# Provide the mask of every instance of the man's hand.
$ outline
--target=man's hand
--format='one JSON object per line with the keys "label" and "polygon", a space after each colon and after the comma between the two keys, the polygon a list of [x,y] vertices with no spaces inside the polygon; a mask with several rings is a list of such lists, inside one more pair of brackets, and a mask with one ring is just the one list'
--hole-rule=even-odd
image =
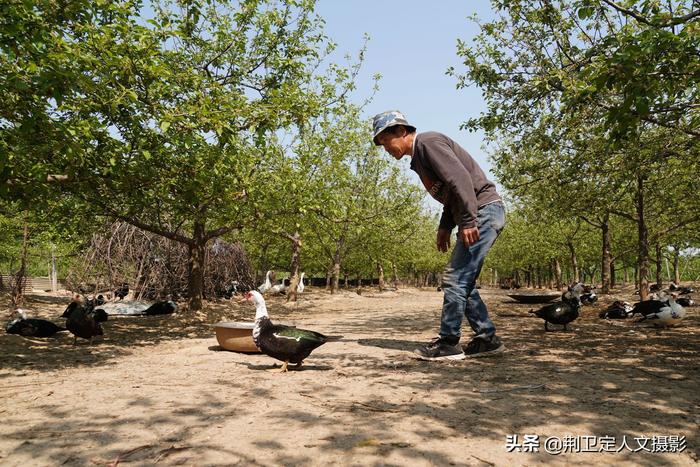
{"label": "man's hand", "polygon": [[447,252],[450,246],[450,241],[451,231],[444,229],[439,229],[437,233],[437,249],[442,252]]}
{"label": "man's hand", "polygon": [[480,237],[478,227],[473,228],[465,229],[460,229],[459,234],[460,234],[460,238],[466,248],[478,241]]}

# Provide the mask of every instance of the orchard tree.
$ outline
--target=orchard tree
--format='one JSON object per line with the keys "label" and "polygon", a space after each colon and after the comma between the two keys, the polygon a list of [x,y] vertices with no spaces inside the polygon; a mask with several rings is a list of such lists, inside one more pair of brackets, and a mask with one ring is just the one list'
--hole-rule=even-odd
{"label": "orchard tree", "polygon": [[410,274],[415,278],[417,287],[425,286],[438,279],[449,261],[451,252],[441,252],[437,249],[436,240],[436,232],[440,217],[440,213],[426,212],[418,216],[413,223],[412,230],[405,232],[406,237],[404,242],[393,242],[400,251],[400,268],[406,274]]}
{"label": "orchard tree", "polygon": [[[698,12],[693,2],[628,1],[623,5],[610,1],[524,1],[506,2],[493,0],[492,4],[501,16],[496,20],[482,25],[474,47],[459,42],[458,51],[467,69],[461,76],[453,69],[461,87],[472,82],[483,88],[489,106],[486,112],[464,124],[469,128],[483,128],[491,140],[503,141],[496,156],[496,164],[517,177],[523,174],[519,195],[526,191],[551,193],[570,190],[568,199],[585,201],[593,209],[585,211],[576,201],[569,204],[591,224],[601,230],[604,275],[609,276],[608,244],[605,239],[611,214],[624,215],[616,207],[619,200],[633,193],[636,214],[630,217],[637,223],[639,279],[643,298],[646,293],[649,260],[648,231],[644,210],[649,165],[670,157],[682,161],[687,178],[696,168],[698,137],[697,129],[698,57],[696,53]],[[597,203],[585,194],[585,182],[600,196]],[[693,222],[686,217],[680,223]]]}
{"label": "orchard tree", "polygon": [[[264,165],[279,155],[275,141],[276,131],[297,125],[317,113],[327,96],[324,78],[313,75],[328,46],[310,0],[273,2],[252,0],[238,3],[221,0],[153,3],[154,18],[147,20],[139,16],[139,4],[113,5],[104,15],[87,4],[84,15],[103,19],[93,22],[86,19],[70,28],[61,28],[51,36],[53,42],[71,44],[60,51],[71,65],[66,87],[54,96],[45,93],[31,100],[42,108],[43,121],[29,113],[8,116],[2,129],[4,143],[12,157],[7,173],[14,188],[45,182],[51,174],[62,174],[68,179],[60,187],[96,211],[188,245],[190,257],[189,297],[191,310],[202,307],[204,253],[208,241],[252,222],[261,190],[266,189]],[[51,127],[60,127],[65,143],[38,145],[27,134],[27,126],[49,137]]]}
{"label": "orchard tree", "polygon": [[697,54],[699,43],[697,28],[700,23],[700,9],[694,0],[629,0],[622,2],[607,0],[518,0],[514,1],[492,0],[492,7],[500,16],[494,21],[482,25],[474,47],[459,40],[457,53],[463,58],[467,71],[461,75],[454,69],[449,70],[458,77],[460,87],[472,82],[482,87],[490,104],[488,112],[468,122],[467,126],[491,129],[517,126],[516,118],[522,118],[519,126],[525,133],[549,116],[538,113],[542,109],[555,110],[554,114],[573,114],[593,108],[601,112],[610,137],[616,139],[627,133],[638,134],[647,125],[668,128],[697,141],[699,117],[698,100],[700,89],[700,60]]}

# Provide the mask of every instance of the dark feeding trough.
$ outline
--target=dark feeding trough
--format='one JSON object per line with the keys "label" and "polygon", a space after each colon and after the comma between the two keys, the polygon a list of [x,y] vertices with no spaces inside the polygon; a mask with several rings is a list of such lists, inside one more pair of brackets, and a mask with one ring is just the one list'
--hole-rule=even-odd
{"label": "dark feeding trough", "polygon": [[538,303],[547,303],[555,300],[561,297],[561,293],[552,292],[546,293],[531,292],[529,293],[524,293],[508,294],[509,297],[518,302],[523,303],[527,303],[531,304]]}

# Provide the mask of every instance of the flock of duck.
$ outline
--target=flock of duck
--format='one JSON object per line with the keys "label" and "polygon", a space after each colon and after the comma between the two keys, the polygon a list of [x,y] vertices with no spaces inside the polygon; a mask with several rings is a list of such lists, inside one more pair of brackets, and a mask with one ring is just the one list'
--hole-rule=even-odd
{"label": "flock of duck", "polygon": [[[300,366],[313,350],[329,341],[338,340],[339,336],[326,336],[317,332],[271,323],[262,293],[278,293],[270,283],[268,271],[265,283],[255,291],[246,292],[245,298],[256,306],[256,312],[253,336],[256,346],[265,354],[283,362],[282,371],[287,371],[288,363],[294,363]],[[677,287],[673,283],[669,294],[665,291],[658,291],[651,299],[631,305],[626,302],[616,301],[602,312],[599,317],[610,319],[624,319],[638,314],[642,316],[639,322],[648,320],[658,326],[666,327],[674,325],[681,321],[685,314],[679,296],[684,295],[686,306],[693,304],[689,297],[693,289]],[[530,312],[544,320],[545,331],[550,331],[548,324],[562,325],[565,331],[567,325],[579,317],[581,305],[595,303],[597,299],[594,288],[579,283],[570,287],[562,295],[561,300]]]}
{"label": "flock of duck", "polygon": [[[177,309],[177,303],[170,301],[160,301],[149,305],[142,302],[134,302],[108,303],[101,294],[95,298],[87,300],[82,299],[79,295],[75,295],[60,317],[67,319],[64,327],[60,326],[49,320],[28,317],[26,311],[22,309],[16,309],[18,317],[7,324],[6,329],[7,334],[15,334],[25,337],[34,337],[43,338],[52,337],[61,332],[70,332],[74,337],[74,346],[78,337],[93,342],[93,338],[104,334],[102,323],[106,322],[110,315],[161,315],[174,313]],[[121,300],[126,296],[123,285],[115,296]]]}
{"label": "flock of duck", "polygon": [[[655,287],[649,299],[632,304],[628,302],[617,300],[598,314],[600,319],[625,319],[638,315],[642,317],[635,322],[648,321],[659,327],[668,327],[679,323],[685,316],[684,306],[694,306],[694,302],[689,295],[695,291],[691,288],[678,286],[672,282],[670,288],[663,290]],[[579,317],[581,305],[594,302],[598,299],[592,287],[579,283],[570,287],[562,295],[561,300],[529,312],[543,319],[545,330],[549,331],[548,324],[562,325],[565,331],[567,325]]]}
{"label": "flock of duck", "polygon": [[[280,283],[272,285],[271,281],[271,277],[272,271],[268,270],[266,274],[264,282],[259,286],[257,290],[262,294],[268,294],[272,295],[277,294],[285,294],[287,291],[287,285],[285,285],[284,279],[281,279]],[[303,293],[304,289],[304,277],[305,273],[302,271],[300,278],[297,288],[296,293]]]}
{"label": "flock of duck", "polygon": [[[247,291],[243,297],[256,307],[255,320],[252,336],[255,343],[262,353],[283,362],[282,371],[287,371],[289,362],[300,366],[313,350],[327,342],[339,339],[343,336],[327,336],[317,332],[273,323],[270,319],[263,294],[285,293],[284,281],[273,286],[270,281],[271,271],[267,271],[265,281],[257,290]],[[67,319],[64,328],[50,321],[34,318],[28,318],[23,310],[17,310],[20,317],[10,322],[6,329],[7,333],[31,337],[50,337],[65,330],[74,334],[74,345],[78,337],[92,341],[95,336],[103,335],[102,323],[107,321],[109,314],[140,314],[144,315],[167,314],[175,312],[178,306],[172,301],[158,302],[145,308],[139,308],[136,313],[124,312],[124,308],[106,303],[101,295],[94,299],[85,301],[76,296],[61,316]],[[680,322],[685,315],[684,306],[690,306],[694,304],[690,297],[693,289],[671,285],[668,290],[654,290],[651,299],[632,304],[622,301],[615,301],[598,315],[604,319],[624,319],[638,315],[642,316],[637,322],[648,321],[660,327],[672,326]],[[567,288],[560,300],[529,312],[544,320],[545,331],[550,331],[549,325],[561,325],[565,331],[567,326],[579,317],[581,305],[597,302],[597,297],[592,287],[578,283]],[[296,292],[304,292],[303,273]]]}

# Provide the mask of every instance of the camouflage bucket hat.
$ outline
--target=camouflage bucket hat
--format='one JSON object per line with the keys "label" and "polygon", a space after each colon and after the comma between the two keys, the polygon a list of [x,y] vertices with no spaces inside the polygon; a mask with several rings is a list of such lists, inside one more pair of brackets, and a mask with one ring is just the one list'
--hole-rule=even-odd
{"label": "camouflage bucket hat", "polygon": [[388,111],[375,115],[373,121],[373,141],[375,145],[379,145],[377,137],[381,132],[390,127],[398,125],[402,125],[411,128],[413,132],[417,129],[414,126],[409,124],[403,114],[398,111],[394,110],[392,111]]}

